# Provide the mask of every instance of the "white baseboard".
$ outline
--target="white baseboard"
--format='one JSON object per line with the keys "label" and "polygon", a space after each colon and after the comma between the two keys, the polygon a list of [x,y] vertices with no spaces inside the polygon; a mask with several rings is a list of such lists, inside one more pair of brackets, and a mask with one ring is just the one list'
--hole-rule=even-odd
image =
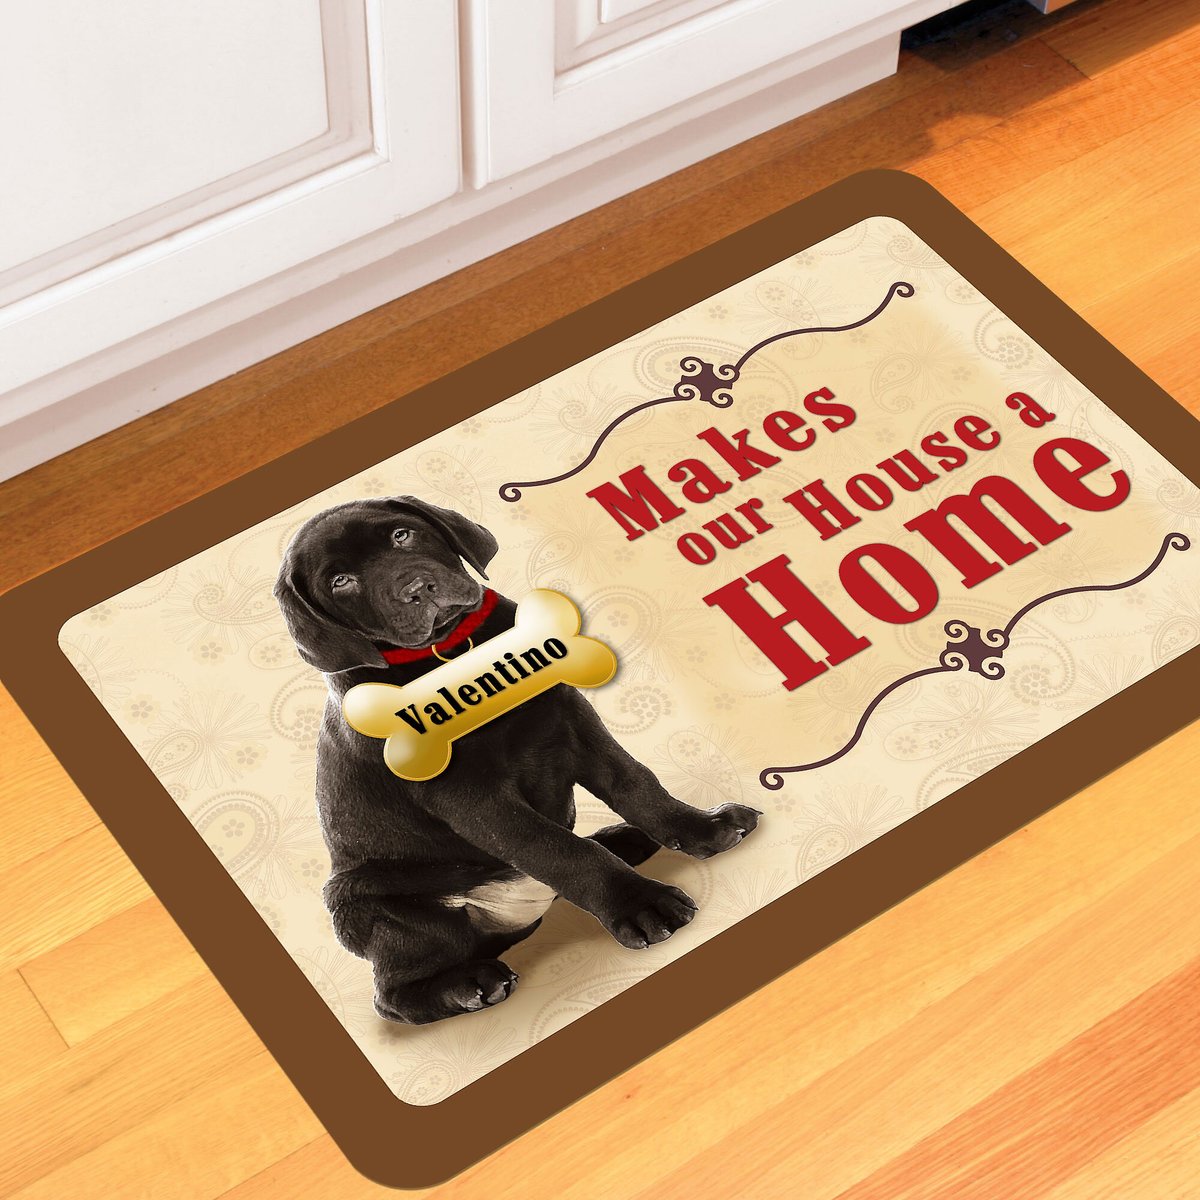
{"label": "white baseboard", "polygon": [[531,169],[478,191],[465,191],[381,231],[8,393],[2,408],[20,416],[0,425],[0,480],[12,476],[345,321],[893,73],[897,65],[899,33],[888,33],[813,67],[810,55],[796,56]]}

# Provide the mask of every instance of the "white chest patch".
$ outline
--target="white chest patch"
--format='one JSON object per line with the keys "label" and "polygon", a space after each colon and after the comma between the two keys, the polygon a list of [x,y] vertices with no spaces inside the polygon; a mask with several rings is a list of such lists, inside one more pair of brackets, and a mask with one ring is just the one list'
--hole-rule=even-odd
{"label": "white chest patch", "polygon": [[452,907],[465,907],[473,922],[489,930],[508,930],[521,928],[534,922],[549,908],[557,893],[545,884],[524,875],[515,880],[491,882],[474,887],[461,894],[446,897],[443,902]]}

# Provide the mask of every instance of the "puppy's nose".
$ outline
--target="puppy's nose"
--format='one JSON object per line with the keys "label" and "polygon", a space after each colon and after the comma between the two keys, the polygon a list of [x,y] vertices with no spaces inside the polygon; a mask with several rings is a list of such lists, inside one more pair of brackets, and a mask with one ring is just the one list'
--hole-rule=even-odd
{"label": "puppy's nose", "polygon": [[433,596],[437,590],[436,584],[432,580],[419,575],[403,588],[404,603],[418,603]]}

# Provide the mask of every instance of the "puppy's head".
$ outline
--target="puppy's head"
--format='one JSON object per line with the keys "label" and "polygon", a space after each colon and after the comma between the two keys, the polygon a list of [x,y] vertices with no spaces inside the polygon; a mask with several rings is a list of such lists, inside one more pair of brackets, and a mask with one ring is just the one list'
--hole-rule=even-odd
{"label": "puppy's head", "polygon": [[374,643],[411,648],[434,646],[482,602],[484,587],[464,569],[463,560],[486,579],[485,568],[498,549],[494,535],[460,514],[408,496],[355,501],[330,508],[310,519],[297,531],[286,550],[274,591],[289,630],[303,659],[327,674],[361,666],[383,667],[387,664]]}

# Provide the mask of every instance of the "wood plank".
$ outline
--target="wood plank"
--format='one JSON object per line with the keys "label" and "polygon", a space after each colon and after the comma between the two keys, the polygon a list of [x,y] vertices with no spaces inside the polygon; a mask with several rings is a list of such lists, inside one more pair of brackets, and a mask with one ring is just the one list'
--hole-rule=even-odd
{"label": "wood plank", "polygon": [[[1195,248],[1187,232],[1200,205],[1200,178],[1191,166],[1200,148],[1200,101],[1196,101],[1048,172],[979,207],[974,214],[979,224],[1068,302],[1078,306],[1094,303],[1134,280],[1146,278],[1188,255]],[[1128,171],[1128,156],[1144,155],[1144,166],[1136,174]],[[1064,257],[1061,247],[1064,241],[1089,250]]]}
{"label": "wood plank", "polygon": [[[1130,1134],[1081,1167],[1076,1173],[1046,1193],[1045,1200],[1128,1200],[1135,1197],[1153,1197],[1157,1200],[1189,1200],[1196,1195],[1197,1160],[1200,1156],[1200,1090],[1194,1090],[1154,1115]],[[1194,996],[1188,1002],[1194,1007]]]}
{"label": "wood plank", "polygon": [[1137,3],[1114,3],[1080,9],[1076,19],[1044,33],[1045,41],[1090,77],[1099,78],[1108,72],[1153,56],[1156,69],[1158,57],[1173,39],[1194,30],[1200,19],[1194,0],[1137,0]]}
{"label": "wood plank", "polygon": [[104,826],[97,826],[69,838],[0,876],[0,971],[24,963],[146,899],[150,890]]}
{"label": "wood plank", "polygon": [[4,1015],[3,1033],[0,1037],[1,1058],[6,1072],[14,1076],[23,1077],[57,1059],[67,1050],[67,1043],[19,972],[9,971],[0,975],[0,1010]]}
{"label": "wood plank", "polygon": [[1189,411],[1200,418],[1200,376],[1195,369],[1200,357],[1200,252],[1193,252],[1156,272],[1123,285],[1095,303],[1082,307],[1081,312],[1091,323]]}
{"label": "wood plank", "polygon": [[0,790],[0,816],[6,836],[0,842],[0,876],[81,832],[99,826],[99,819],[71,782],[6,690],[0,687],[0,760],[4,765],[4,786]]}
{"label": "wood plank", "polygon": [[1164,47],[1154,60],[1154,87],[1144,87],[1144,67],[1139,63],[1121,65],[1094,83],[1082,78],[1028,105],[993,129],[922,159],[917,172],[961,207],[973,212],[988,202],[1100,148],[1109,147],[1113,140],[1187,106],[1197,98],[1197,64],[1200,59],[1200,24]]}
{"label": "wood plank", "polygon": [[[15,1194],[21,1200],[60,1200],[64,1197],[146,1197],[155,1200],[201,1200],[219,1195],[321,1133],[319,1124],[265,1049],[246,1060],[233,1063],[176,1101],[160,1108],[142,1123],[73,1159]],[[137,1163],[139,1177],[155,1181],[149,1186],[130,1185],[130,1163]],[[307,1183],[294,1195],[312,1194]]]}
{"label": "wood plank", "polygon": [[[7,1196],[146,1121],[165,1106],[176,1102],[225,1070],[243,1068],[263,1047],[214,980],[207,976],[169,996],[155,1006],[113,1026],[62,1056],[20,1077],[0,1076],[0,1127],[5,1130],[6,1153],[0,1161],[0,1196]],[[113,1193],[91,1190],[91,1196],[109,1196]]]}
{"label": "wood plank", "polygon": [[1200,251],[1193,251],[1151,274],[1119,285],[1115,290],[1084,308],[1081,313],[1110,341],[1138,363],[1169,353],[1181,345],[1193,351],[1200,350]]}
{"label": "wood plank", "polygon": [[105,920],[22,965],[23,978],[70,1045],[75,1045],[127,1016],[158,1001],[208,972],[205,965],[157,899],[152,897]]}
{"label": "wood plank", "polygon": [[[382,1197],[395,1197],[398,1193],[366,1179],[352,1168],[328,1135],[321,1135],[271,1166],[223,1194],[220,1200],[276,1200],[280,1197],[302,1196],[306,1193],[316,1196],[335,1197],[339,1200],[378,1200]],[[436,1189],[405,1189],[403,1196],[416,1200],[436,1195]]]}
{"label": "wood plank", "polygon": [[1200,981],[1200,958],[1155,985],[1040,1062],[846,1192],[840,1200],[982,1200],[999,1195],[1035,1200],[1068,1178],[1098,1154],[1108,1152],[1149,1119],[1165,1111],[1200,1087],[1200,1007],[1194,1003]]}

